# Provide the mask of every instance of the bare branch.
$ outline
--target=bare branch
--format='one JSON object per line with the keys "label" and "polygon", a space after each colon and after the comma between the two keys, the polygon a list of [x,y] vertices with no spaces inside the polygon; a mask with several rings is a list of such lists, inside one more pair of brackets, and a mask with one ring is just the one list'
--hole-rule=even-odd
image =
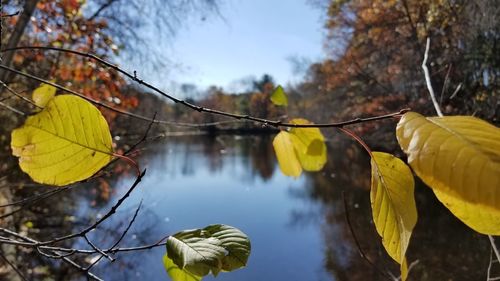
{"label": "bare branch", "polygon": [[2,81],[0,79],[0,85],[6,88],[9,92],[18,97],[26,102],[31,104],[36,107],[41,109],[43,107],[41,107],[36,104],[31,100],[25,97],[18,93],[7,85]]}
{"label": "bare branch", "polygon": [[127,191],[111,208],[106,214],[94,223],[86,228],[77,233],[70,234],[65,236],[58,237],[48,241],[36,243],[36,246],[50,245],[61,241],[70,239],[78,237],[83,237],[89,232],[97,228],[101,223],[105,221],[114,214],[121,204],[128,198],[131,193],[138,185],[146,173],[146,169],[140,174],[138,175],[135,181]]}
{"label": "bare branch", "polygon": [[87,235],[83,235],[83,236],[87,243],[89,245],[97,252],[102,255],[101,256],[101,257],[105,257],[112,262],[115,260],[114,258],[110,256],[106,253],[103,251],[92,242],[91,241],[88,237]]}
{"label": "bare branch", "polygon": [[[430,38],[428,37],[427,39],[425,52],[424,57],[424,59],[422,63],[422,67],[424,71],[425,77],[426,82],[429,93],[438,116],[443,117],[443,114],[437,101],[435,97],[435,95],[431,82],[429,71],[426,64],[427,63],[429,48],[430,50]],[[495,253],[496,259],[500,261],[500,253],[495,243],[494,237],[490,235],[488,235],[489,240],[492,248],[492,251]],[[453,94],[450,98],[453,98],[456,94],[460,88],[462,84],[459,84],[459,85]],[[488,276],[489,274],[490,267],[488,270]],[[490,261],[490,265],[491,267],[491,263]]]}
{"label": "bare branch", "polygon": [[39,194],[14,202],[8,203],[9,204],[0,205],[0,208],[2,208],[17,205],[22,205],[26,204],[33,203],[42,199],[45,199],[61,192],[71,188],[73,186],[66,186],[56,189],[52,189],[46,192]]}
{"label": "bare branch", "polygon": [[[284,127],[306,128],[315,127],[313,128],[341,127],[356,124],[393,118],[409,111],[408,107],[397,112],[384,115],[366,118],[358,118],[347,121],[332,123],[308,124],[296,124],[283,122],[280,120],[269,120],[248,115],[236,114],[209,108],[198,106],[170,95],[149,83],[137,77],[136,72],[132,73],[126,71],[115,65],[92,54],[62,48],[50,47],[27,46],[25,47],[19,47],[2,50],[3,52],[26,49],[39,50],[45,51],[49,50],[74,54],[92,59],[124,75],[133,81],[159,94],[176,103],[182,104],[190,109],[201,112],[228,117],[240,120],[244,120],[256,122],[265,125],[263,126]],[[177,125],[180,123],[156,120],[114,108],[108,105],[85,96],[82,94],[46,80],[37,77],[11,68],[4,65],[0,65],[1,68],[43,83],[51,85],[59,89],[78,96],[87,100],[97,105],[116,112],[132,117],[146,121],[164,124]]]}
{"label": "bare branch", "polygon": [[23,112],[17,109],[12,107],[5,103],[0,101],[0,106],[5,108],[13,112],[22,116],[23,116],[27,115]]}
{"label": "bare branch", "polygon": [[126,235],[132,226],[136,219],[139,211],[142,205],[142,199],[136,209],[134,214],[128,225],[122,233],[117,241],[108,249],[103,251],[102,250],[100,251],[104,253],[90,265],[87,268],[88,271],[91,268],[101,260],[104,255],[108,255],[105,253],[109,253],[112,252],[112,248],[113,249],[118,246],[118,245],[123,239]]}
{"label": "bare branch", "polygon": [[434,90],[432,86],[430,75],[427,65],[428,55],[430,47],[430,39],[428,36],[427,40],[426,45],[423,62],[422,61],[422,66],[424,73],[427,87],[433,104],[438,116],[442,117],[444,115],[443,114],[436,99]]}
{"label": "bare branch", "polygon": [[8,260],[6,256],[0,251],[0,256],[14,271],[22,280],[27,281],[29,280],[21,273],[21,272],[12,262]]}
{"label": "bare branch", "polygon": [[345,218],[353,239],[357,248],[358,252],[363,259],[364,260],[381,275],[388,279],[389,280],[394,281],[395,278],[378,268],[368,257],[364,252],[361,247],[361,246],[350,221],[349,211],[347,206],[347,202],[344,191],[342,191],[342,197],[345,214]]}
{"label": "bare branch", "polygon": [[495,243],[494,237],[490,235],[488,235],[489,240],[492,248],[492,250],[496,257],[496,260],[500,262],[500,253]]}

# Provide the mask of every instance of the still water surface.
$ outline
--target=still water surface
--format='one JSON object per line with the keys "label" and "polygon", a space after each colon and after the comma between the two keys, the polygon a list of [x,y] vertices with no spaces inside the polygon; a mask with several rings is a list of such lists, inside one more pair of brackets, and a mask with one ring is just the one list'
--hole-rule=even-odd
{"label": "still water surface", "polygon": [[[323,171],[304,175],[296,179],[283,176],[279,170],[274,156],[270,137],[254,136],[221,136],[217,137],[187,137],[172,139],[149,146],[139,158],[141,166],[147,168],[147,174],[139,186],[103,230],[94,233],[93,242],[110,245],[125,226],[142,199],[142,206],[138,218],[121,246],[129,246],[153,243],[165,236],[186,229],[197,228],[216,223],[228,224],[243,230],[251,239],[252,251],[247,267],[231,273],[222,273],[215,279],[209,276],[203,280],[275,280],[386,280],[378,271],[391,272],[397,276],[398,268],[383,251],[371,220],[369,196],[370,172],[369,161],[364,152],[347,139],[329,143],[329,161]],[[417,186],[417,201],[421,217],[410,247],[409,262],[420,260],[412,271],[410,280],[481,280],[485,277],[489,254],[487,240],[465,228],[441,207],[425,187]],[[118,260],[111,264],[106,261],[100,262],[93,272],[109,280],[169,280],[161,262],[166,249],[160,247],[152,250],[118,255]],[[106,211],[134,180],[125,176],[118,181],[110,202],[98,208],[89,208],[88,203],[83,200],[76,215],[98,216]],[[343,192],[351,223],[363,250],[377,266],[370,266],[361,258],[346,221]]]}

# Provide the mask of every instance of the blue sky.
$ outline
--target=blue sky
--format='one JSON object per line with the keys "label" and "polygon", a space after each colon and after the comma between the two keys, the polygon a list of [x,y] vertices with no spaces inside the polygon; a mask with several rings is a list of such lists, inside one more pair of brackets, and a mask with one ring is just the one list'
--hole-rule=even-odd
{"label": "blue sky", "polygon": [[[201,16],[195,17],[184,26],[173,41],[158,43],[175,65],[181,65],[181,69],[173,69],[169,72],[169,78],[177,83],[192,83],[204,88],[210,85],[221,86],[229,90],[235,87],[235,82],[249,76],[259,77],[265,73],[271,74],[280,85],[299,79],[293,72],[289,57],[294,56],[314,61],[320,60],[324,56],[322,46],[322,32],[321,11],[309,5],[306,0],[233,0],[224,2],[220,8],[221,17],[211,14],[203,21]],[[166,79],[162,78],[161,83],[165,83]]]}

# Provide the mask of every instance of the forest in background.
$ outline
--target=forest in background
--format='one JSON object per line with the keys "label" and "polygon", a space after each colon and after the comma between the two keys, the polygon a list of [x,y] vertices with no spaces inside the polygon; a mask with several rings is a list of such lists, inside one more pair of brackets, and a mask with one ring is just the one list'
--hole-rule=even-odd
{"label": "forest in background", "polygon": [[[302,82],[284,86],[291,99],[290,106],[285,112],[272,105],[268,96],[279,83],[267,74],[249,83],[248,91],[244,93],[231,93],[216,85],[196,95],[196,85],[182,85],[188,100],[205,107],[270,119],[278,119],[284,116],[301,116],[315,122],[330,122],[383,114],[406,108],[425,114],[433,113],[421,67],[426,39],[431,38],[429,57],[432,84],[436,89],[439,102],[445,114],[475,115],[498,125],[500,112],[499,89],[500,62],[498,41],[500,36],[499,18],[500,8],[491,0],[463,1],[433,0],[429,1],[403,1],[317,1],[312,4],[324,11],[325,40],[324,45],[327,59],[309,65]],[[39,46],[60,47],[97,55],[103,59],[132,54],[138,61],[151,52],[147,47],[147,39],[138,34],[142,28],[158,28],[168,35],[187,13],[214,13],[217,9],[217,1],[193,1],[189,5],[173,2],[163,14],[153,13],[156,2],[152,1],[142,9],[144,13],[152,12],[155,16],[150,19],[130,15],[132,8],[117,1],[31,1],[24,3],[24,15],[31,10],[33,14],[30,21],[23,22],[23,16],[5,18],[2,40],[4,49],[20,46]],[[54,81],[87,96],[122,109],[132,109],[140,114],[156,111],[158,115],[173,122],[196,123],[211,123],[228,120],[211,114],[191,112],[180,104],[164,103],[163,107],[157,105],[161,98],[145,96],[146,91],[113,70],[105,68],[85,58],[66,53],[24,49],[15,52],[9,51],[3,54],[4,64],[39,77]],[[3,69],[0,77],[20,93],[27,93],[40,83]],[[383,133],[379,124],[372,123],[356,127],[357,132]],[[8,131],[18,124],[15,116],[3,110],[2,117],[9,126],[3,128]],[[29,105],[18,99],[9,97],[4,104],[26,110]],[[17,10],[23,1],[5,1],[3,10],[7,13]],[[105,115],[110,122],[116,117],[116,113],[107,111]],[[17,34],[23,23],[24,28],[17,41],[11,34]],[[152,64],[162,60],[153,56]],[[140,7],[140,3],[132,2],[132,7]]]}
{"label": "forest in background", "polygon": [[[244,93],[231,93],[218,86],[212,86],[196,100],[187,98],[200,106],[271,119],[300,116],[316,122],[333,122],[383,114],[409,108],[420,113],[433,115],[433,108],[427,90],[421,65],[424,54],[426,38],[431,38],[429,57],[432,84],[436,89],[438,102],[446,115],[472,115],[488,120],[494,124],[499,124],[500,108],[499,91],[500,59],[498,42],[500,38],[500,8],[492,1],[485,0],[471,1],[319,1],[317,5],[325,8],[325,29],[327,34],[324,43],[329,58],[309,65],[302,82],[285,86],[291,100],[287,113],[271,103],[269,96],[280,82],[267,75],[250,82],[248,91]],[[158,113],[171,120],[190,123],[210,123],[228,120],[211,114],[193,112],[179,104],[168,104]],[[387,135],[388,129],[381,123],[360,124],[355,132],[368,134],[376,142],[384,141],[391,142]],[[184,85],[188,94],[197,88],[193,85]],[[218,125],[222,128],[241,126],[229,123]]]}

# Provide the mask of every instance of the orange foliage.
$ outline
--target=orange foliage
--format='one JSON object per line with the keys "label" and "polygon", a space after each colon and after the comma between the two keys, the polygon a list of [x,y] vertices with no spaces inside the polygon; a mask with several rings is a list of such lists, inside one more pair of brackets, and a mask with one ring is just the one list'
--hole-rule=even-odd
{"label": "orange foliage", "polygon": [[[107,30],[107,24],[105,20],[88,19],[81,11],[85,0],[67,0],[57,1],[43,0],[37,3],[37,8],[19,45],[24,46],[48,46],[59,47],[96,54],[105,59],[118,50]],[[116,108],[123,109],[135,108],[139,102],[137,98],[130,98],[122,94],[121,90],[126,83],[122,76],[115,71],[104,67],[86,58],[66,53],[45,52],[29,50],[23,50],[16,53],[13,60],[15,68],[25,70],[42,78],[55,79],[57,83],[97,100],[107,103]],[[110,122],[116,117],[115,113],[104,111],[106,117]]]}
{"label": "orange foliage", "polygon": [[[434,114],[429,98],[421,66],[427,37],[431,37],[431,45],[429,62],[432,74],[432,79],[435,90],[443,95],[438,97],[446,113],[474,114],[498,123],[500,87],[500,75],[495,74],[500,70],[500,58],[496,49],[499,43],[500,33],[494,14],[498,9],[488,1],[475,1],[407,0],[400,1],[372,0],[331,1],[325,26],[328,32],[326,46],[331,58],[311,66],[307,80],[300,86],[302,90],[311,93],[312,106],[308,109],[319,113],[327,111],[336,113],[333,117],[340,119],[385,113],[407,107],[412,108],[426,114]],[[452,96],[459,83],[462,87],[456,98]]]}

